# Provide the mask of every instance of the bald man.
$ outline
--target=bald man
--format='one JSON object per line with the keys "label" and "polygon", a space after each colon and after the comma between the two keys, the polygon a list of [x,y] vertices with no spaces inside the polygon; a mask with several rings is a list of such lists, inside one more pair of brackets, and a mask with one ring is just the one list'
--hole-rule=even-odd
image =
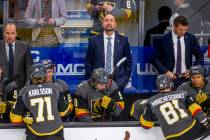
{"label": "bald man", "polygon": [[115,71],[113,75],[113,79],[117,84],[120,90],[123,91],[130,78],[132,66],[132,61],[130,47],[128,40],[128,38],[119,34],[115,29],[116,29],[116,21],[114,16],[110,14],[107,14],[104,18],[102,23],[103,31],[100,35],[93,36],[89,38],[88,49],[86,53],[85,66],[86,74],[87,78],[90,78],[91,74],[94,69],[101,68],[105,68],[107,72],[111,75],[113,72],[116,65],[118,61],[125,57],[127,58],[125,62],[120,65]]}
{"label": "bald man", "polygon": [[29,45],[24,42],[16,40],[17,35],[16,26],[14,23],[9,23],[5,25],[3,36],[4,34],[4,39],[0,41],[0,66],[2,66],[4,71],[4,74],[5,78],[10,78],[13,76],[17,76],[17,78],[15,81],[19,89],[20,89],[24,86],[28,76],[29,70],[32,64],[32,57],[29,49]]}

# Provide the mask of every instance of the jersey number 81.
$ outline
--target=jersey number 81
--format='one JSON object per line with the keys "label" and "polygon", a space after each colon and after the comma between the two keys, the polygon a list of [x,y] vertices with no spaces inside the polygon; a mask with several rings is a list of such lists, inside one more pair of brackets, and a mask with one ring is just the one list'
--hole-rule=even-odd
{"label": "jersey number 81", "polygon": [[166,121],[169,125],[171,125],[178,121],[180,117],[181,118],[184,118],[188,116],[188,115],[184,110],[179,108],[178,101],[179,100],[172,100],[171,102],[167,102],[164,104],[160,106],[160,110]]}

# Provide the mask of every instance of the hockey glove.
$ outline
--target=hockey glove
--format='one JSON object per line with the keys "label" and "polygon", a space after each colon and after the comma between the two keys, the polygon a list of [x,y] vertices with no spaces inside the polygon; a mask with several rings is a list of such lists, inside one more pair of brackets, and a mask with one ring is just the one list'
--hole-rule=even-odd
{"label": "hockey glove", "polygon": [[23,120],[26,124],[31,125],[33,122],[33,117],[29,114],[31,113],[26,113],[28,114],[24,116],[23,119]]}
{"label": "hockey glove", "polygon": [[107,96],[104,96],[102,99],[101,107],[108,110],[108,111],[113,112],[113,111],[115,108],[116,107],[115,102],[113,99]]}
{"label": "hockey glove", "polygon": [[208,97],[208,94],[203,92],[201,92],[197,94],[196,97],[196,101],[200,104],[202,104],[207,101]]}
{"label": "hockey glove", "polygon": [[0,114],[2,114],[6,113],[6,111],[7,103],[5,102],[0,102]]}

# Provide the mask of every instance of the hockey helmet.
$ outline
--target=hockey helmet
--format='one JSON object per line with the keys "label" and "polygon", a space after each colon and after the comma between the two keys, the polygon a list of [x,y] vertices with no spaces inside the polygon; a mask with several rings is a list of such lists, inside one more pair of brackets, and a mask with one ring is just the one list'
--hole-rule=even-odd
{"label": "hockey helmet", "polygon": [[173,83],[171,78],[166,75],[158,75],[156,79],[156,86],[159,90],[166,89],[172,89],[173,87]]}
{"label": "hockey helmet", "polygon": [[42,63],[37,63],[39,64],[34,64],[33,66],[33,70],[31,76],[31,80],[38,79],[43,80],[41,79],[45,79],[45,74],[44,67]]}
{"label": "hockey helmet", "polygon": [[98,84],[107,84],[109,80],[109,76],[107,72],[106,72],[104,68],[97,68],[99,69],[95,69],[92,73],[92,79],[91,77],[92,81],[93,81]]}
{"label": "hockey helmet", "polygon": [[45,70],[49,69],[47,68],[54,69],[54,65],[55,66],[52,61],[53,60],[47,59],[43,60],[41,62],[44,66]]}
{"label": "hockey helmet", "polygon": [[204,70],[202,66],[200,65],[195,65],[197,66],[192,66],[189,71],[190,77],[194,75],[202,75],[204,78]]}

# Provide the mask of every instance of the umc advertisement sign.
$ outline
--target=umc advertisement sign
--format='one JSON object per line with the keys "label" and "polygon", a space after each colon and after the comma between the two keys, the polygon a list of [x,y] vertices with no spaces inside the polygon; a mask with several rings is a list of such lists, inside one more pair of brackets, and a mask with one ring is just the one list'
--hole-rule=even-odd
{"label": "umc advertisement sign", "polygon": [[[36,47],[32,48],[31,52],[35,63],[40,62],[40,60],[47,59],[52,59],[52,60],[56,65],[56,74],[55,78],[57,78],[65,80],[68,84],[72,93],[74,93],[78,84],[83,80],[85,80],[85,67],[84,62],[88,43],[73,43],[71,44],[62,44],[57,47],[53,48]],[[132,56],[133,62],[131,78],[125,90],[125,93],[129,94],[130,93],[147,93],[149,94],[153,92],[156,92],[155,83],[156,74],[157,74],[153,66],[149,62],[149,58],[151,54],[153,48],[149,47],[131,46]],[[205,59],[204,66],[205,69],[207,74],[209,73],[210,67],[209,69],[210,63],[210,62],[208,58],[207,57],[208,53],[207,50],[207,46],[202,47],[202,48],[205,55]]]}
{"label": "umc advertisement sign", "polygon": [[[82,80],[85,80],[85,67],[84,63],[87,47],[87,43],[82,43],[78,44],[72,44],[70,45],[72,47],[65,47],[69,45],[65,44],[61,44],[60,46],[53,48],[36,47],[32,48],[31,52],[35,63],[40,62],[40,60],[47,59],[52,59],[52,60],[56,65],[56,74],[55,78],[63,79],[64,80],[69,84],[70,88],[70,90],[74,93],[77,86]],[[133,60],[133,65],[131,78],[129,82],[125,91],[127,93],[141,93],[146,92],[150,93],[155,91],[154,85],[154,81],[156,73],[155,72],[153,66],[148,62],[150,51],[151,53],[151,48],[135,47],[131,47]]]}

